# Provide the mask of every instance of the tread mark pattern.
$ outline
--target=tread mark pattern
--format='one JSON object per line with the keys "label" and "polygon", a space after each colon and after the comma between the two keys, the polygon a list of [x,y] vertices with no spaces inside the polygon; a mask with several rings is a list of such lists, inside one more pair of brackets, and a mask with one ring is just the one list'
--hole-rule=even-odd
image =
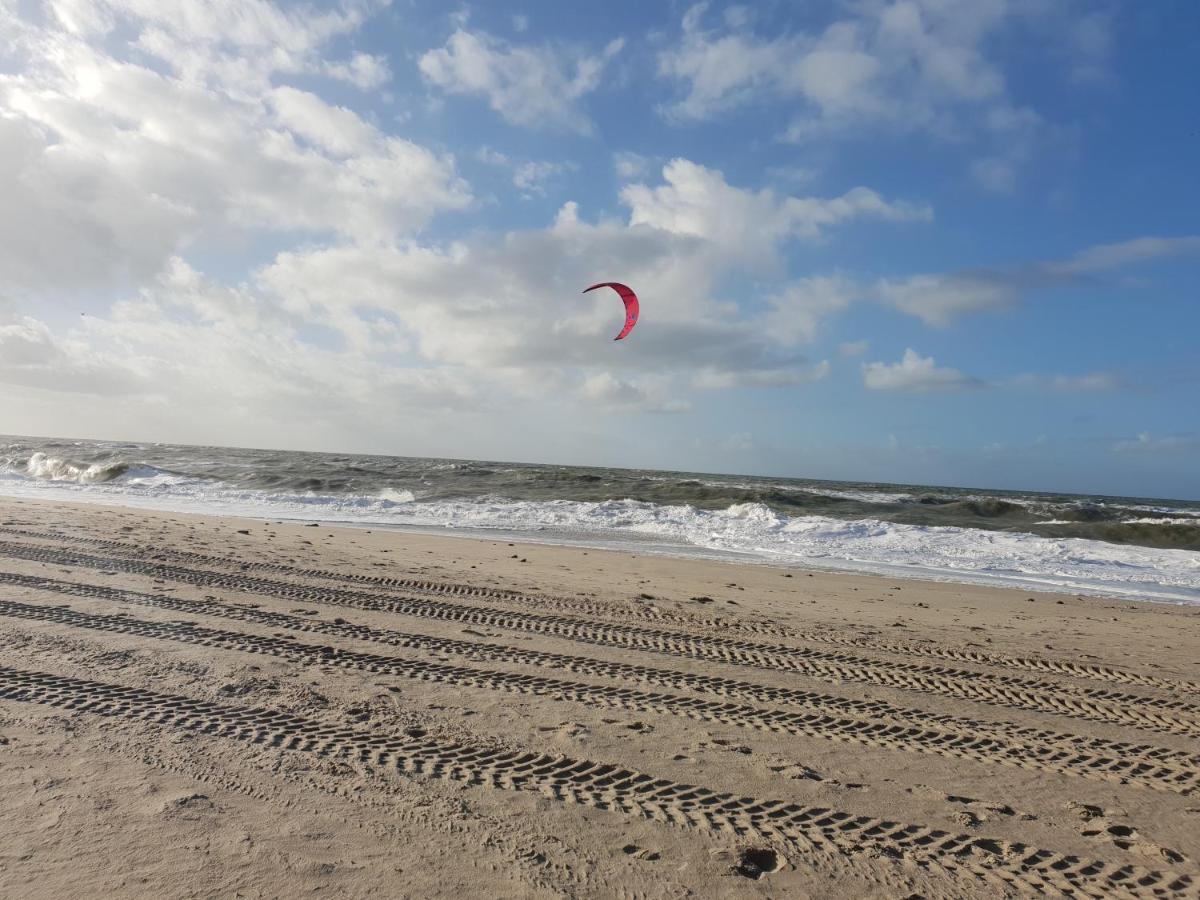
{"label": "tread mark pattern", "polygon": [[[1020,669],[1041,673],[1169,690],[1173,692],[1200,694],[1200,683],[1174,680],[1128,671],[1110,666],[1044,658],[1009,655],[972,649],[910,642],[884,641],[826,631],[803,631],[776,624],[674,613],[657,607],[621,608],[584,599],[532,594],[500,588],[297,567],[281,563],[235,560],[192,551],[155,548],[155,554],[207,565],[234,567],[240,571],[267,571],[294,577],[337,581],[367,587],[482,600],[497,600],[513,604],[568,609],[602,617],[618,613],[678,627],[714,628],[916,656],[925,656],[958,662]],[[64,541],[103,548],[141,556],[146,549],[125,542],[0,526],[0,533],[51,541]]]}
{"label": "tread mark pattern", "polygon": [[[135,604],[194,615],[208,615],[307,633],[315,633],[500,662],[521,663],[581,674],[627,680],[757,702],[786,703],[820,711],[803,715],[776,709],[739,708],[730,703],[702,705],[692,698],[651,695],[656,703],[637,705],[633,693],[618,692],[624,708],[659,711],[732,725],[847,741],[883,748],[927,753],[1139,785],[1189,795],[1200,782],[1200,758],[1187,752],[1032,729],[1005,723],[986,723],[898,707],[879,701],[857,700],[713,677],[493,644],[485,644],[312,619],[215,602],[151,595],[99,586],[0,572],[0,583],[77,597]],[[83,618],[83,614],[52,608],[0,601],[0,612],[22,618],[90,626],[131,633],[130,625],[162,627],[162,623],[139,622],[124,616]],[[993,728],[997,736],[984,736],[985,725]],[[563,682],[564,689],[577,689],[581,685]]]}
{"label": "tread mark pattern", "polygon": [[281,711],[228,706],[189,697],[0,666],[0,699],[41,704],[88,714],[138,719],[162,728],[182,729],[273,748],[329,757],[351,758],[409,775],[421,775],[514,791],[533,791],[557,800],[740,837],[752,836],[850,860],[867,848],[893,856],[907,853],[962,879],[1029,890],[1098,898],[1115,896],[1194,897],[1195,881],[1190,875],[1101,862],[1056,853],[1017,842],[1001,841],[785,802],[734,796],[612,765],[542,753],[503,750],[418,738],[406,740],[332,726]]}
{"label": "tread mark pattern", "polygon": [[788,671],[836,683],[850,681],[969,700],[1002,707],[1017,708],[1173,734],[1200,736],[1200,721],[1158,711],[1188,708],[1180,701],[1089,689],[1075,689],[1013,676],[994,676],[974,671],[882,661],[799,648],[541,614],[479,608],[435,600],[384,596],[334,587],[321,588],[248,576],[34,547],[0,541],[0,554],[28,561],[81,566],[168,579],[199,587],[226,589],[297,601],[356,608],[445,621],[454,621],[563,638],[567,640],[778,671]]}

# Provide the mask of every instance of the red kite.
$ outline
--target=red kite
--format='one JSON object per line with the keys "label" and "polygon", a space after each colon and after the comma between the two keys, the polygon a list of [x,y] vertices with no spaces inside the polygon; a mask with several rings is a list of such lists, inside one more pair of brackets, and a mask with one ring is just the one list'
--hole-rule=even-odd
{"label": "red kite", "polygon": [[592,285],[582,292],[585,293],[603,287],[609,287],[615,290],[622,298],[626,311],[626,320],[623,328],[614,340],[621,340],[629,334],[637,323],[639,314],[639,301],[637,295],[628,287],[619,283],[605,282]]}

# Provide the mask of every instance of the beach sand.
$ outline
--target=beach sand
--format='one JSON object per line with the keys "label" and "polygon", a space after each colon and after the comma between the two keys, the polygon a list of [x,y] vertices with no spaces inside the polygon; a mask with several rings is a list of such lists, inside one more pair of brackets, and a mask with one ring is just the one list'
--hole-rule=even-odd
{"label": "beach sand", "polygon": [[464,538],[0,498],[0,897],[156,897],[804,897],[1191,896],[1200,896],[1200,612],[1197,608]]}

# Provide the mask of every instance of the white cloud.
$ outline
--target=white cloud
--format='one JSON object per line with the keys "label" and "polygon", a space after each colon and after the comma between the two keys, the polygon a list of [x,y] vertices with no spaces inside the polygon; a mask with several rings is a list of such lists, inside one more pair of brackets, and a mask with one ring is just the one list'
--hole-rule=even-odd
{"label": "white cloud", "polygon": [[968,313],[1009,309],[1019,301],[1018,286],[1008,279],[981,273],[963,273],[955,275],[919,275],[898,279],[881,279],[876,285],[876,293],[886,303],[933,326],[945,327],[957,316]]}
{"label": "white cloud", "polygon": [[326,63],[321,70],[332,77],[349,83],[365,91],[380,87],[391,80],[392,74],[387,59],[381,56],[357,52],[348,62]]}
{"label": "white cloud", "polygon": [[1064,261],[1044,264],[1048,274],[1059,276],[1074,276],[1087,275],[1173,256],[1200,255],[1200,234],[1172,238],[1153,236],[1143,237],[1122,242],[1091,247]]}
{"label": "white cloud", "polygon": [[850,280],[841,276],[815,276],[791,282],[768,300],[771,310],[766,317],[769,333],[784,343],[812,342],[820,325],[828,317],[848,307],[857,297],[859,292]]}
{"label": "white cloud", "polygon": [[557,50],[546,46],[515,45],[482,32],[470,32],[459,29],[449,38],[444,47],[429,50],[419,59],[419,68],[426,80],[451,94],[476,95],[485,97],[492,109],[513,124],[552,128],[587,133],[591,131],[591,122],[579,108],[579,101],[599,86],[604,68],[623,48],[623,39],[612,40],[601,52],[593,53],[577,48]]}
{"label": "white cloud", "polygon": [[730,34],[717,37],[702,30],[701,25],[707,7],[699,4],[688,11],[682,21],[682,42],[679,47],[662,53],[659,58],[659,70],[664,76],[688,82],[688,96],[668,109],[672,115],[687,119],[705,119],[747,100],[756,89],[775,80],[775,74],[782,68],[789,53],[787,45],[779,41],[761,42],[749,35]]}
{"label": "white cloud", "polygon": [[397,346],[387,322],[366,326],[378,330],[373,344],[332,349],[302,334],[312,326],[252,290],[214,284],[176,258],[159,279],[103,316],[81,317],[75,326],[54,331],[44,322],[28,317],[0,327],[0,384],[71,394],[101,395],[114,405],[111,413],[126,427],[143,427],[147,421],[165,420],[236,423],[245,428],[313,422],[313,410],[320,410],[318,430],[334,435],[339,427],[358,434],[373,427],[366,418],[388,421],[418,412],[423,420],[477,407],[489,386],[453,367],[414,367],[397,362],[383,349]]}
{"label": "white cloud", "polygon": [[[706,120],[746,104],[782,104],[792,117],[784,137],[801,142],[817,136],[881,129],[903,132],[917,130],[959,143],[968,137],[991,150],[971,167],[973,176],[988,190],[1011,190],[1019,164],[1027,162],[1044,128],[1035,111],[1019,107],[1010,98],[1004,74],[990,50],[1000,39],[1018,34],[1028,47],[1046,48],[1052,56],[1066,54],[1071,65],[1092,65],[1106,53],[1104,18],[1079,14],[1077,4],[1031,4],[995,0],[973,3],[948,3],[943,0],[871,0],[834,6],[837,15],[799,32],[756,34],[749,16],[726,16],[722,27],[707,27],[708,4],[695,5],[683,16],[679,42],[658,55],[660,75],[683,86],[684,96],[664,110],[676,120]],[[1065,46],[1060,36],[1067,29],[1077,38]]]}
{"label": "white cloud", "polygon": [[97,353],[80,342],[58,340],[44,323],[31,317],[23,317],[17,321],[0,327],[0,383],[80,394],[103,395],[135,393],[146,390],[137,362],[119,355]]}
{"label": "white cloud", "polygon": [[527,195],[545,196],[548,183],[565,174],[579,170],[574,162],[529,161],[516,166],[513,173],[513,184]]}
{"label": "white cloud", "polygon": [[[397,336],[426,364],[455,366],[499,379],[520,396],[543,393],[576,370],[596,375],[617,351],[624,367],[620,380],[644,390],[648,375],[677,377],[692,388],[705,390],[798,385],[826,377],[828,362],[812,363],[792,348],[811,339],[822,319],[843,309],[853,296],[853,285],[839,277],[802,279],[769,296],[767,314],[747,314],[715,295],[715,286],[733,269],[768,258],[793,231],[813,228],[811,210],[827,201],[798,201],[730,186],[719,173],[680,159],[665,167],[662,186],[639,185],[623,194],[630,211],[628,221],[584,221],[575,202],[564,203],[549,228],[480,236],[444,246],[323,247],[283,253],[257,274],[256,287],[292,313],[353,336],[364,317],[392,322]],[[623,319],[620,303],[609,291],[579,295],[583,286],[615,276],[636,287],[643,300],[643,318],[634,334],[616,350],[607,350]],[[613,383],[600,379],[591,389],[617,397]],[[646,400],[661,405],[669,390]],[[743,234],[729,225],[737,217]]]}
{"label": "white cloud", "polygon": [[[283,13],[264,3],[211,5],[128,2],[90,5],[77,1],[59,6],[60,17],[46,27],[18,21],[23,66],[17,74],[0,75],[0,268],[0,280],[20,294],[133,287],[160,269],[174,252],[199,245],[226,247],[243,239],[245,231],[296,232],[386,241],[415,232],[442,210],[464,208],[471,192],[456,173],[453,159],[381,131],[351,111],[295,88],[269,85],[270,73],[322,69],[317,52],[328,37],[346,32],[362,13]],[[135,62],[111,55],[99,34],[118,25],[128,30],[139,50]],[[238,78],[229,66],[254,65],[254,77]]]}
{"label": "white cloud", "polygon": [[862,364],[864,386],[874,390],[930,391],[973,389],[988,387],[1060,392],[1097,392],[1118,389],[1123,384],[1115,375],[1101,372],[1077,375],[1020,374],[989,383],[954,369],[937,366],[932,357],[922,357],[911,349],[907,349],[900,362],[893,364],[878,362]]}
{"label": "white cloud", "polygon": [[734,258],[759,263],[771,261],[778,243],[793,237],[817,238],[826,228],[860,218],[894,221],[927,221],[933,217],[929,207],[884,200],[877,192],[859,186],[835,198],[780,197],[767,188],[756,192],[728,185],[721,173],[685,159],[673,159],[663,169],[664,184],[653,188],[643,184],[629,184],[622,189],[621,198],[631,209],[631,225],[644,224],[668,232],[704,239]]}
{"label": "white cloud", "polygon": [[272,91],[269,100],[275,111],[276,121],[296,137],[337,157],[345,158],[368,152],[381,137],[376,129],[350,110],[343,107],[329,105],[314,94],[282,85]]}
{"label": "white cloud", "polygon": [[983,56],[982,43],[1006,20],[1000,4],[950,4],[921,0],[910,2],[859,4],[848,17],[830,22],[824,29],[762,38],[734,23],[724,33],[704,30],[705,6],[694,7],[683,17],[681,45],[660,55],[660,73],[686,83],[688,95],[669,109],[675,116],[704,119],[747,101],[779,97],[800,101],[806,112],[792,124],[791,134],[796,137],[817,129],[880,121],[908,127],[942,127],[938,120],[957,104],[983,104],[1004,98],[1004,80],[999,70]]}
{"label": "white cloud", "polygon": [[922,357],[910,348],[906,350],[901,361],[894,364],[880,362],[864,363],[862,367],[864,386],[874,390],[911,391],[919,392],[963,390],[983,387],[984,383],[955,369],[936,366],[932,357]]}
{"label": "white cloud", "polygon": [[839,345],[839,353],[845,357],[856,357],[865,354],[869,348],[870,344],[868,340],[863,339],[858,341],[850,342],[844,342]]}
{"label": "white cloud", "polygon": [[156,58],[187,81],[212,87],[220,85],[234,93],[267,90],[273,74],[322,74],[373,86],[380,74],[379,60],[358,53],[343,61],[324,58],[322,52],[331,40],[352,34],[386,1],[350,0],[333,9],[319,10],[306,6],[285,7],[263,0],[219,0],[199,4],[188,0],[56,0],[52,5],[63,30],[80,38],[98,40],[122,25],[134,27],[132,45]]}
{"label": "white cloud", "polygon": [[1088,248],[1064,260],[1034,263],[1005,269],[968,271],[943,274],[921,274],[899,278],[881,278],[875,285],[875,294],[883,302],[936,327],[944,327],[963,314],[1011,309],[1015,307],[1026,293],[1040,288],[1073,283],[1112,270],[1172,257],[1200,255],[1200,236],[1188,235],[1177,237],[1150,236]]}
{"label": "white cloud", "polygon": [[578,163],[571,161],[529,160],[522,161],[516,160],[504,153],[485,145],[476,152],[476,159],[487,165],[510,170],[513,185],[518,188],[524,197],[545,196],[550,186],[562,181],[564,176],[579,171]]}
{"label": "white cloud", "polygon": [[619,300],[608,292],[579,293],[582,288],[613,270],[638,287],[646,305],[642,323],[628,344],[642,348],[635,356],[635,366],[687,367],[687,356],[709,348],[721,359],[740,354],[748,359],[754,332],[724,325],[719,307],[707,296],[717,269],[705,256],[703,243],[649,228],[612,222],[590,224],[580,220],[573,204],[566,204],[550,228],[483,237],[439,248],[411,245],[391,247],[329,247],[281,254],[259,277],[261,287],[294,311],[330,322],[373,309],[394,319],[412,339],[417,350],[427,361],[481,368],[542,369],[599,362],[598,348],[619,329],[623,316]]}

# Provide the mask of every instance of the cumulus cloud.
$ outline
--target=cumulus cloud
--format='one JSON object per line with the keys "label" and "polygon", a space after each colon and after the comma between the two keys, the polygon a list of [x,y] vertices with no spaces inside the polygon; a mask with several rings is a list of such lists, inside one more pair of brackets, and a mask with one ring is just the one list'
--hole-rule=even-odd
{"label": "cumulus cloud", "polygon": [[364,417],[377,416],[379,421],[418,410],[424,417],[475,408],[488,387],[448,366],[435,369],[404,365],[378,349],[389,342],[385,322],[376,348],[333,348],[305,334],[311,326],[249,288],[232,288],[207,279],[177,258],[159,278],[103,316],[86,316],[69,328],[52,329],[46,322],[27,317],[0,327],[0,384],[68,393],[97,395],[113,403],[137,396],[140,422],[157,408],[170,409],[172,417],[225,422],[243,420],[289,426],[312,419],[312,410],[319,410],[323,428],[341,426],[362,432]]}
{"label": "cumulus cloud", "polygon": [[[202,407],[225,395],[239,409],[299,410],[304,397],[371,415],[384,397],[407,408],[475,409],[490,403],[553,402],[566,392],[599,407],[651,412],[684,412],[688,392],[800,385],[826,377],[830,363],[810,360],[794,348],[812,339],[823,317],[835,314],[849,302],[850,286],[836,278],[798,280],[770,296],[766,314],[744,313],[719,297],[716,287],[733,270],[774,258],[782,242],[861,217],[892,219],[924,215],[868,192],[829,199],[784,197],[734,186],[718,171],[677,159],[663,169],[661,182],[627,186],[627,218],[585,221],[575,203],[564,204],[549,226],[438,244],[406,239],[304,245],[280,252],[236,287],[212,282],[176,256],[169,256],[149,283],[111,311],[63,334],[73,359],[100,361],[135,389]],[[279,86],[263,97],[265,116],[328,160],[358,160],[379,139],[377,130],[350,112],[293,87]],[[600,291],[581,297],[579,287],[619,270],[653,303],[653,314],[641,323],[618,372],[598,348],[607,348],[623,317],[617,298]],[[519,171],[520,163],[489,149],[480,158]],[[723,204],[737,221],[719,221]],[[132,371],[120,360],[139,360]]]}
{"label": "cumulus cloud", "polygon": [[656,187],[633,183],[622,188],[621,198],[631,208],[631,225],[644,224],[666,232],[703,239],[736,259],[759,262],[769,261],[779,243],[790,238],[817,238],[828,228],[856,219],[875,219],[889,221],[930,221],[933,212],[927,206],[888,201],[867,187],[855,187],[841,196],[830,198],[778,196],[770,189],[752,191],[729,185],[721,173],[685,159],[672,159],[662,170],[664,183]]}
{"label": "cumulus cloud", "polygon": [[623,49],[623,39],[615,39],[597,53],[581,49],[513,44],[483,32],[471,32],[458,29],[441,48],[430,49],[419,60],[420,71],[428,82],[451,94],[474,95],[486,98],[491,108],[510,123],[587,133],[592,129],[591,122],[579,107],[579,100],[599,87],[605,66]]}
{"label": "cumulus cloud", "polygon": [[969,134],[993,152],[972,167],[972,174],[989,190],[1011,190],[1017,166],[1028,159],[1043,124],[1035,111],[1016,105],[1010,98],[1003,70],[989,54],[989,47],[999,36],[1020,33],[1025,41],[1062,53],[1061,32],[1070,25],[1079,40],[1067,46],[1072,59],[1092,63],[1101,57],[1104,29],[1097,18],[1084,27],[1071,4],[1052,6],[1001,2],[947,3],[936,0],[875,0],[839,6],[837,16],[799,32],[756,34],[751,16],[726,16],[722,23],[710,22],[706,3],[694,6],[683,16],[679,41],[658,55],[659,74],[683,87],[684,96],[663,110],[677,120],[706,120],[748,103],[788,103],[793,116],[785,137],[798,142],[819,135],[881,128],[902,131],[918,130],[958,141]]}
{"label": "cumulus cloud", "polygon": [[952,368],[938,367],[932,357],[922,357],[910,348],[905,351],[901,361],[891,364],[880,362],[864,363],[862,367],[864,385],[869,389],[878,390],[924,392],[974,389],[984,387],[984,382]]}
{"label": "cumulus cloud", "polygon": [[[270,82],[275,73],[321,72],[323,42],[352,28],[364,14],[360,8],[331,12],[282,12],[269,4],[251,2],[210,5],[74,1],[57,5],[57,16],[43,25],[18,20],[18,74],[0,74],[0,275],[10,291],[26,294],[132,287],[157,272],[174,253],[195,246],[228,246],[244,234],[269,231],[384,241],[416,232],[440,211],[463,208],[472,197],[450,157],[382,132],[350,110],[327,102],[315,93]],[[118,26],[128,32],[137,51],[124,58],[113,54],[130,43],[106,41],[103,35]],[[61,265],[68,252],[73,265]]]}
{"label": "cumulus cloud", "polygon": [[[660,186],[639,185],[621,194],[629,209],[628,219],[586,222],[574,203],[564,204],[550,227],[473,238],[444,246],[330,247],[283,253],[257,274],[256,284],[291,311],[344,331],[364,315],[387,318],[425,361],[513,373],[596,366],[597,339],[613,337],[623,318],[616,298],[604,291],[579,296],[579,288],[617,270],[654,306],[638,326],[630,368],[689,375],[695,388],[801,384],[826,373],[791,348],[812,338],[822,317],[836,313],[849,302],[851,286],[838,278],[799,280],[772,297],[768,314],[747,316],[715,295],[715,287],[732,269],[773,258],[780,242],[811,227],[818,201],[804,202],[731,186],[720,173],[680,159],[665,168]],[[513,376],[519,389],[542,379]]]}

